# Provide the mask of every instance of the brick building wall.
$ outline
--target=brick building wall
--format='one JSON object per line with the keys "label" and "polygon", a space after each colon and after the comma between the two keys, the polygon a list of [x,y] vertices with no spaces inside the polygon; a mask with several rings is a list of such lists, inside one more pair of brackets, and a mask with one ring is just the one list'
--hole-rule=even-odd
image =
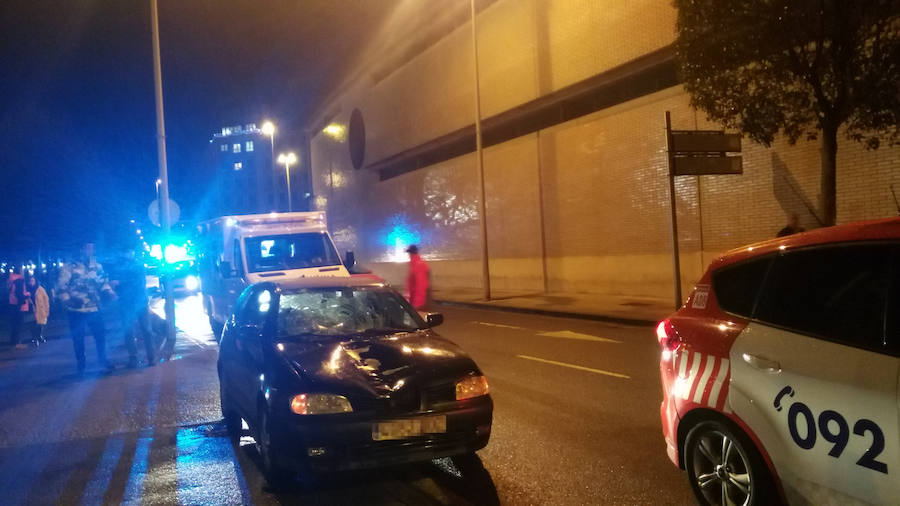
{"label": "brick building wall", "polygon": [[[503,293],[533,291],[607,293],[667,297],[672,287],[664,112],[671,111],[674,129],[718,129],[690,106],[688,97],[680,86],[672,86],[580,117],[535,131],[484,149],[484,172],[492,288]],[[329,224],[341,249],[351,249],[378,273],[396,282],[402,280],[405,244],[418,243],[432,264],[434,283],[440,287],[479,287],[481,275],[477,169],[473,152],[383,180],[375,170],[352,169],[345,140],[319,132],[311,141],[314,190],[319,208],[329,212]],[[635,2],[498,0],[479,13],[479,47],[483,116],[488,118],[599,74],[672,43],[675,13],[668,0],[644,0]],[[819,186],[819,143],[802,141],[793,146],[780,138],[769,149],[744,139],[744,174],[677,178],[676,192],[683,285],[693,284],[714,256],[730,248],[772,237],[784,225],[787,213],[797,213],[804,227],[815,228]],[[359,79],[326,106],[320,123],[347,124],[351,109],[359,108],[366,120],[366,161],[371,164],[474,122],[470,25],[461,25],[380,80]],[[896,215],[889,185],[900,186],[900,157],[896,148],[869,151],[843,139],[838,151],[838,222]]]}

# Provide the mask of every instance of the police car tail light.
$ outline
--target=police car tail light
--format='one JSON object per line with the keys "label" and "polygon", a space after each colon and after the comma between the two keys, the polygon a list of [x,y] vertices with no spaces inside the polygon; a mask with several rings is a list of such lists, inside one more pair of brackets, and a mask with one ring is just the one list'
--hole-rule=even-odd
{"label": "police car tail light", "polygon": [[681,340],[675,331],[671,321],[668,318],[658,323],[656,330],[656,335],[660,345],[663,349],[671,351],[676,349],[681,344]]}

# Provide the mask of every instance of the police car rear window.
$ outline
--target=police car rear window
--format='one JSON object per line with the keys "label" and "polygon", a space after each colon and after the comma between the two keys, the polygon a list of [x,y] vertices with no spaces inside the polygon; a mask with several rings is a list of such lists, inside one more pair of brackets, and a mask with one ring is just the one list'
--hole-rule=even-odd
{"label": "police car rear window", "polygon": [[713,287],[719,306],[724,310],[730,313],[746,317],[751,317],[756,299],[766,273],[773,257],[767,256],[720,269],[713,273]]}

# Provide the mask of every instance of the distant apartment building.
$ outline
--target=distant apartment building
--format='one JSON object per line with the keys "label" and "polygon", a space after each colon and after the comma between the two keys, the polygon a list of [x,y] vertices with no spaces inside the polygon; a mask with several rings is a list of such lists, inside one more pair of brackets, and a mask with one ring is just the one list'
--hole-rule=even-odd
{"label": "distant apartment building", "polygon": [[283,142],[276,133],[274,143],[255,123],[223,127],[220,132],[215,132],[209,142],[209,159],[214,166],[216,189],[215,196],[209,204],[210,208],[216,210],[209,215],[246,214],[288,210],[287,178],[284,165],[277,163],[279,152],[295,152],[299,160],[290,167],[292,203],[294,210],[305,210],[308,192],[308,178],[301,150],[295,148],[295,136],[281,135]]}

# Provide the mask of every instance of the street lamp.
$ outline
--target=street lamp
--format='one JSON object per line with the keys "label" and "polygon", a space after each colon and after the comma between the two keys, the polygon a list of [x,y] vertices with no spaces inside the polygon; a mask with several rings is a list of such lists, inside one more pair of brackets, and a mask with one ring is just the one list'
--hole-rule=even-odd
{"label": "street lamp", "polygon": [[[161,178],[157,178],[155,182],[156,184],[156,200],[158,212],[159,219],[162,220],[162,204],[160,198],[160,186],[162,182]],[[160,221],[160,225],[162,225],[162,221]]]}
{"label": "street lamp", "polygon": [[297,159],[295,153],[291,152],[286,154],[282,152],[278,157],[277,162],[285,165],[286,180],[287,184],[288,204],[289,212],[292,212],[292,199],[290,187],[290,174],[289,169],[290,165],[296,163]]}

